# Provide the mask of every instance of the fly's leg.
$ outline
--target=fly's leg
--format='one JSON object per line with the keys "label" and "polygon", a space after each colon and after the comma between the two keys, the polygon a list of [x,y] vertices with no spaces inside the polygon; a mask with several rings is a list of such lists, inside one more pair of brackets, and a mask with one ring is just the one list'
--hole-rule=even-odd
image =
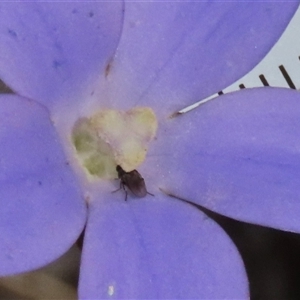
{"label": "fly's leg", "polygon": [[127,197],[128,193],[125,188],[125,184],[121,181],[120,182],[120,187],[116,190],[115,190],[110,193],[114,193],[122,189],[122,187],[125,193],[125,201],[127,201]]}
{"label": "fly's leg", "polygon": [[118,191],[123,187],[124,191],[125,190],[124,185],[121,180],[120,183],[120,187],[117,189],[111,192],[112,193],[114,193]]}

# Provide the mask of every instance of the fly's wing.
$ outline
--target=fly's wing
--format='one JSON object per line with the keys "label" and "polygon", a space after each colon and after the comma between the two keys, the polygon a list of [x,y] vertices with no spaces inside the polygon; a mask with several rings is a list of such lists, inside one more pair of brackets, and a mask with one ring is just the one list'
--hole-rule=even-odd
{"label": "fly's wing", "polygon": [[127,172],[122,178],[124,183],[133,194],[138,197],[144,197],[147,195],[147,191],[144,179],[142,177],[139,173],[138,171],[134,170],[130,172]]}

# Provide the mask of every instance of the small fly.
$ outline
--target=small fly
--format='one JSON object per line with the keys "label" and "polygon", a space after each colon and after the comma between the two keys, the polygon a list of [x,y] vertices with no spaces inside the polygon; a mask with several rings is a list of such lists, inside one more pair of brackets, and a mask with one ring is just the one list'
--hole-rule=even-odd
{"label": "small fly", "polygon": [[113,192],[119,191],[122,187],[125,192],[125,201],[127,201],[127,191],[125,188],[125,186],[136,196],[140,198],[144,197],[148,194],[154,196],[154,195],[148,192],[146,188],[145,182],[143,178],[137,170],[135,170],[128,172],[124,171],[122,167],[119,165],[117,165],[116,170],[118,174],[118,178],[120,179],[120,188]]}

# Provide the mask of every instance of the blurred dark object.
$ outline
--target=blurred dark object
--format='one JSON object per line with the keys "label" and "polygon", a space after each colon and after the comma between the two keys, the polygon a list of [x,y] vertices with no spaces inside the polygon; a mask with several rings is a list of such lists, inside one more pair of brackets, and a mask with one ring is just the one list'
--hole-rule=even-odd
{"label": "blurred dark object", "polygon": [[81,251],[77,246],[73,246],[69,251],[57,260],[49,265],[38,270],[14,276],[9,276],[0,278],[0,299],[11,300],[46,300],[51,299],[56,300],[60,299],[73,300],[77,300],[77,291],[79,272],[79,266]]}
{"label": "blurred dark object", "polygon": [[252,300],[281,300],[286,299],[293,300],[300,299],[300,234],[291,233],[237,221],[211,212],[205,212],[212,218],[223,228],[232,239],[236,245],[244,261],[250,284],[250,294]]}

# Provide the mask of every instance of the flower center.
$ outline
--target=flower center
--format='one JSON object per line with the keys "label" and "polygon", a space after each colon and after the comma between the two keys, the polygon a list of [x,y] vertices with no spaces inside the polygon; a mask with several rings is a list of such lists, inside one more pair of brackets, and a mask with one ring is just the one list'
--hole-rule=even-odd
{"label": "flower center", "polygon": [[109,109],[104,109],[97,112],[89,118],[81,118],[75,123],[72,133],[72,140],[76,150],[77,157],[88,174],[105,179],[117,178],[116,167],[118,164],[127,172],[131,171],[137,168],[145,159],[149,142],[154,138],[157,128],[157,122],[156,117],[152,109],[147,107],[137,107],[125,112]]}

